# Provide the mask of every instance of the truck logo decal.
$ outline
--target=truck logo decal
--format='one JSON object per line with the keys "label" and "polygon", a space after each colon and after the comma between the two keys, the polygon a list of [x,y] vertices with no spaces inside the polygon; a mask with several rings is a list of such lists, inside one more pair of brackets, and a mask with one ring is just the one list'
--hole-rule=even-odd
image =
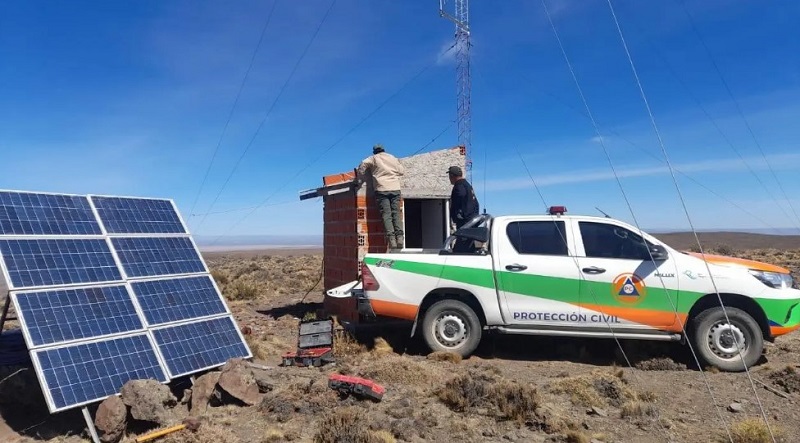
{"label": "truck logo decal", "polygon": [[627,304],[637,304],[643,300],[646,295],[646,288],[643,279],[636,275],[631,273],[623,273],[614,278],[612,289],[612,294],[617,300]]}
{"label": "truck logo decal", "polygon": [[389,268],[393,268],[394,266],[394,261],[392,260],[385,260],[381,259],[383,260],[377,260],[375,264],[376,267]]}

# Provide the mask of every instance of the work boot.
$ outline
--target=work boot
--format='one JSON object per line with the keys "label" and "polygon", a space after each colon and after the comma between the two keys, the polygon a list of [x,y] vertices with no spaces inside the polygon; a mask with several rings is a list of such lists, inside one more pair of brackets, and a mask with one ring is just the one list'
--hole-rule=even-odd
{"label": "work boot", "polygon": [[390,250],[398,248],[397,247],[397,242],[395,237],[391,235],[388,236],[389,248]]}
{"label": "work boot", "polygon": [[404,247],[404,235],[402,234],[398,234],[400,235],[396,235],[396,239],[397,247],[401,249]]}

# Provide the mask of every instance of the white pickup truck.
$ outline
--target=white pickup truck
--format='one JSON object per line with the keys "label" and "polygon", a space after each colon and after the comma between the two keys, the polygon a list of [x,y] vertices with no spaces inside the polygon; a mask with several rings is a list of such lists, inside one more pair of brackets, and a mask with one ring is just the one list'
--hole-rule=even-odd
{"label": "white pickup truck", "polygon": [[[769,264],[716,256],[701,258],[696,254],[677,251],[655,238],[623,222],[608,218],[564,215],[565,207],[552,207],[547,215],[499,216],[479,215],[452,235],[440,252],[368,254],[363,260],[359,291],[345,291],[359,300],[359,310],[371,316],[390,317],[413,321],[412,336],[417,329],[431,349],[449,351],[468,356],[478,347],[484,329],[494,329],[502,333],[515,334],[657,340],[689,340],[701,361],[725,371],[740,371],[756,363],[762,354],[764,341],[800,328],[800,293],[789,271]],[[457,236],[475,241],[475,249],[461,253],[451,250]]]}

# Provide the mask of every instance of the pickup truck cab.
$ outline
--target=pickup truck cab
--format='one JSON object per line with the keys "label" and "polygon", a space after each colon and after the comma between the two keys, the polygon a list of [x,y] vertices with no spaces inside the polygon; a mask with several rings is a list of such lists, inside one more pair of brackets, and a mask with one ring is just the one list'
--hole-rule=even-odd
{"label": "pickup truck cab", "polygon": [[[800,292],[788,270],[761,263],[681,252],[623,222],[609,218],[564,215],[565,207],[552,207],[546,215],[499,216],[479,215],[448,238],[442,250],[429,252],[366,254],[361,267],[361,289],[356,295],[368,314],[414,321],[413,333],[418,330],[431,350],[451,351],[467,357],[476,349],[486,328],[510,334],[688,341],[702,363],[727,371],[741,371],[757,362],[763,352],[763,342],[800,328]],[[475,248],[461,253],[452,249],[458,237],[473,240]]]}

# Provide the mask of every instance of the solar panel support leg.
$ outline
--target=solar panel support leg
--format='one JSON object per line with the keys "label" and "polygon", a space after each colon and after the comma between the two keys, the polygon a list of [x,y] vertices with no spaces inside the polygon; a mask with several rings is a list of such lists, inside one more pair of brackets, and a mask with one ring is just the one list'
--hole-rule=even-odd
{"label": "solar panel support leg", "polygon": [[2,334],[10,305],[10,295],[7,291],[5,298],[2,314],[0,317],[0,334]]}
{"label": "solar panel support leg", "polygon": [[83,407],[82,412],[90,434],[93,442],[96,443],[100,443],[100,440],[92,418],[87,407]]}

